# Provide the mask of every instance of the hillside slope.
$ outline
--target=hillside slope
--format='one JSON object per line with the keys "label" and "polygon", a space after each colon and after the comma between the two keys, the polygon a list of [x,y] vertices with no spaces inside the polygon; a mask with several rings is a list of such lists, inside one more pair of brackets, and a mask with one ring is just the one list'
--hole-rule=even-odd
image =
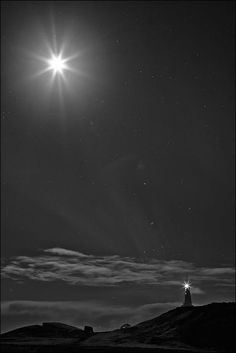
{"label": "hillside slope", "polygon": [[235,325],[235,303],[213,303],[207,305],[192,307],[179,307],[150,320],[138,324],[132,327],[106,332],[100,332],[93,334],[89,334],[82,330],[75,327],[59,323],[46,323],[39,325],[24,327],[5,333],[1,335],[2,347],[8,352],[31,352],[31,347],[34,351],[41,352],[61,352],[62,347],[72,352],[96,351],[111,352],[118,350],[120,352],[127,351],[126,347],[132,347],[137,350],[144,351],[154,348],[156,352],[178,352],[182,351],[195,352],[231,352],[235,351],[235,341],[234,337]]}
{"label": "hillside slope", "polygon": [[93,336],[83,342],[84,345],[127,345],[127,346],[140,344],[164,346],[183,346],[199,347],[219,349],[231,349],[235,344],[234,340],[235,318],[235,303],[214,303],[208,305],[192,307],[179,307],[150,320],[140,323],[135,326],[122,330],[115,330],[111,332],[103,333]]}

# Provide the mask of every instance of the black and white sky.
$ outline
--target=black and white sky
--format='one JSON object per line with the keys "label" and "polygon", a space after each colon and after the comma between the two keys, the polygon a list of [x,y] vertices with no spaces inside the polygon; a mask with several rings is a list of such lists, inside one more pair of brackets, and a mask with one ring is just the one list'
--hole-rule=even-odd
{"label": "black and white sky", "polygon": [[[2,73],[1,116],[2,136],[2,331],[44,321],[60,321],[80,327],[88,323],[98,329],[111,329],[127,322],[133,324],[155,316],[182,303],[183,297],[182,282],[187,279],[191,281],[193,302],[198,305],[216,301],[233,301],[234,297],[234,72],[234,1],[2,1]],[[44,72],[45,64],[42,59],[62,48],[71,68],[53,80],[51,71]]]}

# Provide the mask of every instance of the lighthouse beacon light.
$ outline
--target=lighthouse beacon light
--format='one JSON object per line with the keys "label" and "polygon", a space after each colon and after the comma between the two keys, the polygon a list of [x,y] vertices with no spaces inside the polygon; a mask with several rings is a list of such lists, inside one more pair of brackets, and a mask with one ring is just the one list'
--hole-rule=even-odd
{"label": "lighthouse beacon light", "polygon": [[191,288],[189,287],[191,287],[189,282],[184,282],[184,289],[186,290]]}

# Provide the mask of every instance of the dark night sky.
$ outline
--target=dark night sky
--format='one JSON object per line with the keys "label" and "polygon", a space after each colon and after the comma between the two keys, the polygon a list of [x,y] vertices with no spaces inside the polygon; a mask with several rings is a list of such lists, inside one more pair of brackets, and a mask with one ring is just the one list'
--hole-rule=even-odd
{"label": "dark night sky", "polygon": [[[152,317],[181,303],[183,295],[181,284],[187,278],[191,280],[193,300],[196,304],[218,301],[234,300],[234,62],[234,1],[165,1],[79,2],[4,1],[2,5],[2,211],[2,330],[26,324],[54,320],[82,326],[87,323],[101,329],[113,328],[127,321],[133,323]],[[80,73],[65,72],[65,83],[50,80],[50,73],[34,76],[40,69],[39,55],[47,55],[47,42],[52,46],[53,41],[65,46],[65,54],[80,53],[71,63]]]}

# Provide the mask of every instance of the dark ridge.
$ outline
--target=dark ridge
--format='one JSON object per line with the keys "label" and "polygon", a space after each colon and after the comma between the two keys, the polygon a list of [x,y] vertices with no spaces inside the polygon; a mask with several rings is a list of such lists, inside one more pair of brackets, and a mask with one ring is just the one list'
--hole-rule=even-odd
{"label": "dark ridge", "polygon": [[145,321],[136,325],[107,332],[93,333],[92,327],[86,327],[82,330],[73,326],[53,322],[24,327],[2,334],[1,336],[3,352],[23,352],[27,353],[34,352],[60,352],[64,351],[73,352],[143,352],[152,351],[164,353],[171,352],[175,353],[180,352],[199,352],[203,353],[212,352],[220,352],[229,353],[235,351],[235,303],[213,303],[208,305],[187,307],[178,307],[150,320]]}
{"label": "dark ridge", "polygon": [[6,337],[13,338],[23,338],[27,337],[31,338],[35,337],[50,338],[60,338],[65,337],[63,338],[76,337],[85,337],[84,331],[83,330],[76,327],[56,322],[46,322],[41,325],[35,325],[22,327],[2,334],[1,337],[4,338],[8,338]]}

